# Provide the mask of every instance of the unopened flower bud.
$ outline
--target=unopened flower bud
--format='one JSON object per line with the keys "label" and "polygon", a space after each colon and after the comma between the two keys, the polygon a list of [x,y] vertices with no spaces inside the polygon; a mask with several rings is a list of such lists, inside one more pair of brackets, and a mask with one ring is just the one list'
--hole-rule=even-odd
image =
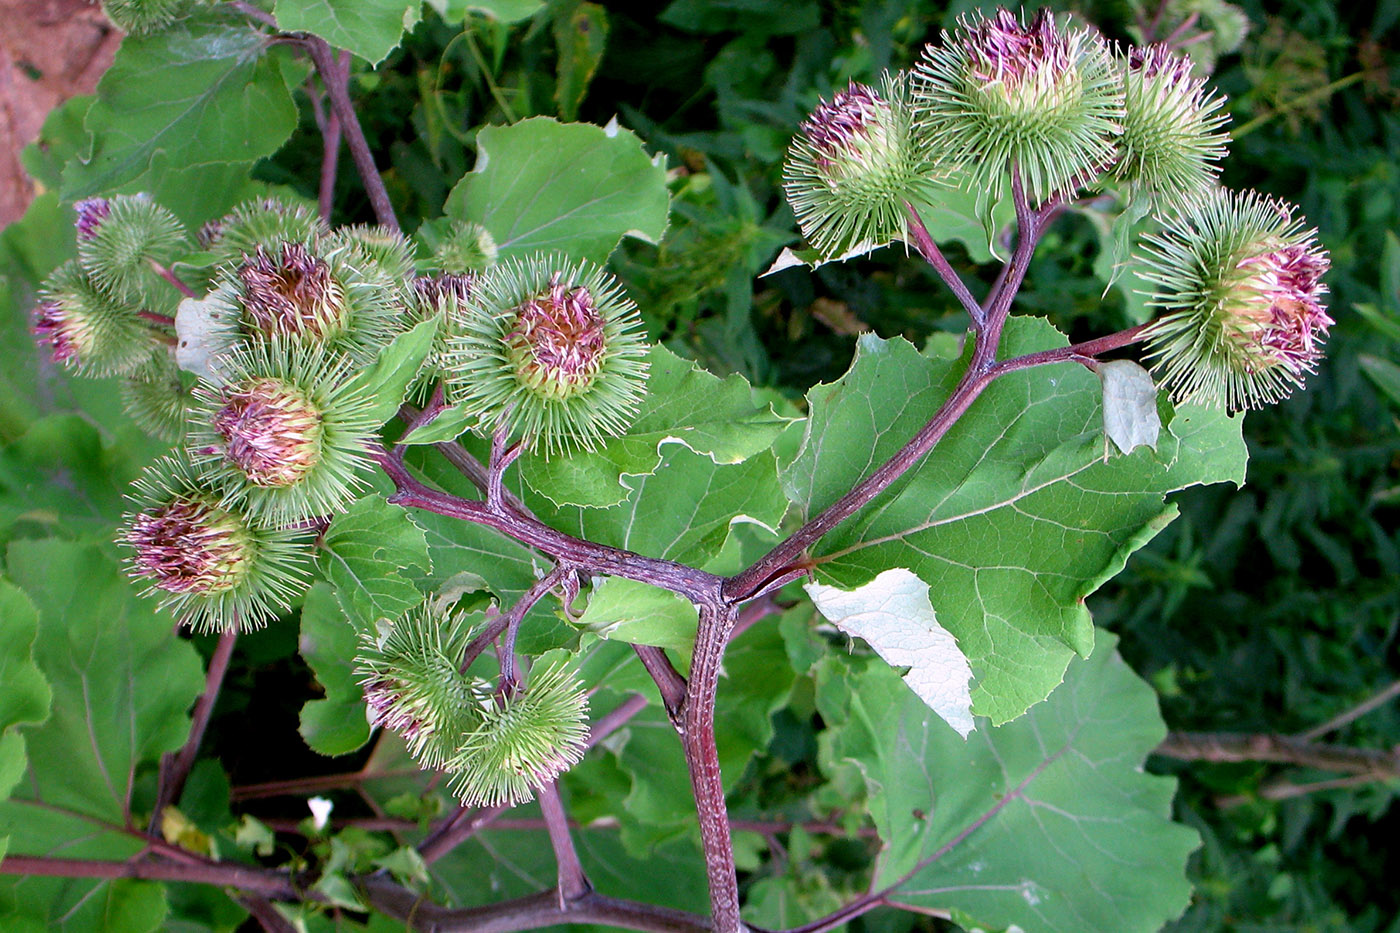
{"label": "unopened flower bud", "polygon": [[1228,137],[1220,131],[1227,118],[1220,112],[1224,99],[1205,93],[1204,81],[1193,77],[1191,60],[1160,45],[1130,48],[1123,63],[1125,110],[1115,176],[1164,204],[1199,192],[1213,184],[1218,169],[1214,163],[1223,158]]}
{"label": "unopened flower bud", "polygon": [[447,274],[461,274],[483,271],[496,263],[498,255],[498,247],[490,232],[484,227],[473,222],[454,221],[434,250],[434,262]]}
{"label": "unopened flower bud", "polygon": [[446,360],[451,391],[460,397],[467,415],[480,418],[480,428],[489,433],[503,427],[530,447],[553,451],[577,446],[591,449],[604,437],[621,433],[634,415],[647,372],[638,312],[607,273],[590,264],[572,265],[552,256],[498,264],[480,275],[458,315]]}
{"label": "unopened flower bud", "polygon": [[137,511],[128,518],[121,540],[133,549],[130,561],[132,575],[150,582],[150,591],[162,594],[162,605],[171,610],[184,622],[199,630],[258,627],[287,607],[291,596],[305,587],[306,546],[302,534],[260,526],[206,487],[196,471],[185,461],[163,459],[147,469],[136,485]]}
{"label": "unopened flower bud", "polygon": [[169,265],[187,246],[185,227],[173,214],[144,194],[83,201],[77,204],[78,260],[96,286],[111,295],[132,302],[141,302],[170,294],[168,285],[156,277],[150,263]]}
{"label": "unopened flower bud", "polygon": [[102,7],[109,20],[121,30],[136,35],[144,35],[164,28],[189,9],[192,0],[102,0]]}
{"label": "unopened flower bud", "polygon": [[330,231],[316,211],[304,205],[275,198],[262,198],[243,202],[222,218],[206,223],[199,232],[200,247],[211,252],[219,264],[242,261],[256,252],[259,247],[271,251],[279,249],[283,243],[298,243],[308,247]]}
{"label": "unopened flower bud", "polygon": [[45,281],[40,291],[40,300],[33,313],[32,330],[39,344],[49,349],[52,359],[85,375],[104,377],[132,372],[148,360],[153,345],[153,330],[139,315],[139,308],[97,288],[75,260],[57,268]]}
{"label": "unopened flower bud", "polygon": [[462,654],[473,632],[469,616],[447,616],[425,604],[395,621],[381,620],[379,632],[362,634],[355,664],[365,697],[370,725],[394,730],[404,738],[412,755],[426,768],[438,768],[453,755],[459,736],[480,724],[479,710],[489,699],[489,686],[458,671]]}
{"label": "unopened flower bud", "polygon": [[534,789],[552,781],[583,758],[587,737],[587,699],[563,651],[551,652],[535,660],[528,685],[509,696],[483,706],[481,725],[460,739],[457,753],[444,766],[452,776],[451,790],[467,805],[481,806],[512,805],[531,799]]}
{"label": "unopened flower bud", "polygon": [[784,170],[784,188],[805,236],[823,256],[833,257],[855,248],[878,246],[907,234],[906,201],[917,203],[932,196],[944,174],[934,162],[933,147],[915,126],[909,104],[906,76],[884,76],[880,90],[854,82],[815,109],[794,138]]}
{"label": "unopened flower bud", "polygon": [[1232,410],[1259,406],[1287,396],[1316,367],[1331,320],[1323,304],[1327,288],[1320,282],[1329,265],[1326,253],[1316,245],[1314,231],[1304,231],[1287,204],[1250,193],[1215,192],[1183,207],[1160,235],[1148,236],[1142,277],[1157,287],[1149,302],[1166,313],[1145,333],[1149,349],[1162,380],[1178,400],[1222,404]]}
{"label": "unopened flower bud", "polygon": [[1032,201],[1039,202],[1068,187],[1086,182],[1110,164],[1123,106],[1122,87],[1103,39],[1086,31],[1064,31],[1049,12],[1039,11],[1027,25],[1004,8],[989,17],[979,13],[962,17],[954,34],[944,33],[941,46],[928,45],[914,75],[914,98],[928,132],[948,148],[948,158],[966,166],[974,183],[994,196],[1003,192],[1008,172],[1015,166]]}

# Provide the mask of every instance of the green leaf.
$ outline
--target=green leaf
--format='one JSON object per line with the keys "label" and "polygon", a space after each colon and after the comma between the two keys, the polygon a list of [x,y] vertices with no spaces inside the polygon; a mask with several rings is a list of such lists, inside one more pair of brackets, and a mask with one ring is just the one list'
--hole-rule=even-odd
{"label": "green leaf", "polygon": [[646,584],[621,578],[609,577],[595,585],[584,612],[575,623],[583,630],[601,637],[633,644],[649,645],[689,652],[694,644],[698,615],[694,604],[675,593]]}
{"label": "green leaf", "polygon": [[431,349],[438,321],[434,318],[422,322],[394,339],[382,352],[374,366],[358,377],[365,394],[374,398],[374,404],[370,412],[380,424],[384,423],[396,413],[408,388]]}
{"label": "green leaf", "polygon": [[0,683],[5,687],[0,692],[0,733],[6,733],[12,726],[41,724],[49,715],[52,692],[47,681],[33,661],[32,648],[38,629],[38,611],[21,589],[0,577],[0,619],[5,620],[0,627]]}
{"label": "green leaf", "polygon": [[937,194],[914,204],[920,217],[932,238],[940,244],[956,241],[963,243],[972,262],[987,263],[1006,251],[997,248],[996,239],[1002,229],[1010,224],[1014,216],[1014,210],[1009,197],[1004,197],[993,205],[978,208],[979,192],[961,188],[938,189]]}
{"label": "green leaf", "polygon": [[460,406],[454,406],[443,411],[431,421],[421,425],[399,439],[398,443],[408,445],[425,445],[451,441],[460,436],[474,419],[466,415]]}
{"label": "green leaf", "polygon": [[[1097,378],[1077,365],[1053,365],[1012,372],[993,383],[918,467],[812,548],[819,580],[848,590],[866,584],[888,568],[907,567],[929,585],[932,608],[973,665],[973,711],[1002,723],[1015,717],[1053,690],[1074,652],[1089,653],[1094,631],[1083,601],[1176,514],[1163,495],[1191,484],[1243,480],[1245,458],[1239,420],[1201,408],[1180,408],[1155,452],[1146,448],[1104,461],[1101,391]],[[810,391],[810,428],[801,451],[782,476],[789,495],[807,516],[817,513],[896,452],[930,418],[955,385],[967,361],[930,360],[901,339],[885,341],[870,334],[861,338],[853,367],[840,381]],[[1009,356],[1066,344],[1064,338],[1039,319],[1012,319],[1007,326],[1003,352]]]}
{"label": "green leaf", "polygon": [[531,118],[506,127],[484,127],[477,136],[478,164],[455,186],[443,208],[448,217],[482,223],[496,240],[501,258],[525,256],[537,252],[560,252],[570,257],[604,263],[623,235],[657,243],[666,227],[669,204],[664,165],[648,156],[633,132],[613,126],[604,128],[588,124],[562,124],[548,118]]}
{"label": "green leaf", "polygon": [[985,722],[965,741],[940,721],[881,663],[850,673],[844,663],[829,658],[818,688],[818,707],[831,728],[826,761],[858,763],[869,793],[869,807],[883,844],[871,890],[894,888],[889,902],[921,911],[952,910],[964,926],[1001,929],[1013,926],[1050,933],[1150,933],[1180,913],[1190,900],[1191,888],[1184,875],[1187,856],[1200,842],[1194,831],[1169,821],[1175,780],[1144,773],[1143,759],[1166,736],[1153,691],[1117,656],[1113,635],[1103,632],[1093,656],[1072,662],[1063,685],[1018,721],[993,728]]}
{"label": "green leaf", "polygon": [[413,0],[294,0],[276,0],[274,11],[280,29],[285,32],[308,32],[325,39],[332,47],[345,49],[375,65],[379,64],[399,43],[405,30],[413,27],[420,18],[421,3]]}
{"label": "green leaf", "polygon": [[1361,354],[1357,359],[1362,370],[1367,376],[1395,405],[1400,406],[1400,367],[1388,360],[1368,354]]}
{"label": "green leaf", "polygon": [[544,0],[425,0],[447,23],[460,23],[468,13],[479,13],[504,24],[514,23],[531,17],[544,6]]}
{"label": "green leaf", "polygon": [[788,506],[777,477],[775,457],[766,451],[734,465],[718,465],[708,457],[681,447],[671,447],[655,474],[635,478],[635,488],[624,504],[606,510],[568,506],[551,512],[547,502],[530,502],[547,523],[576,536],[643,554],[700,566],[720,554],[734,524],[744,522],[776,530]]}
{"label": "green leaf", "polygon": [[558,56],[555,98],[559,106],[559,114],[566,121],[576,120],[581,103],[602,59],[607,44],[609,21],[605,8],[597,3],[579,2],[571,9],[565,8],[554,19],[553,30]]}
{"label": "green leaf", "polygon": [[[52,687],[52,713],[43,725],[25,730],[29,768],[17,794],[0,806],[0,833],[11,833],[10,852],[80,858],[127,859],[144,846],[124,828],[148,818],[137,809],[138,778],[153,772],[162,754],[178,749],[188,736],[188,709],[204,687],[204,670],[191,643],[172,636],[172,620],[139,598],[113,558],[97,548],[54,540],[25,540],[9,545],[8,575],[27,592],[40,614],[32,655]],[[163,887],[147,882],[28,878],[0,882],[0,926],[11,929],[11,918],[24,918],[46,930],[160,930],[167,909]]]}
{"label": "green leaf", "polygon": [[567,456],[526,456],[519,461],[521,475],[532,489],[559,505],[607,507],[624,501],[635,482],[628,479],[650,475],[660,466],[663,446],[677,443],[720,464],[736,464],[768,449],[792,420],[776,414],[769,404],[756,404],[749,384],[737,374],[721,379],[659,345],[651,348],[646,394],[636,418],[625,434],[608,440],[596,451],[579,451]]}
{"label": "green leaf", "polygon": [[324,692],[324,698],[306,701],[301,710],[299,731],[309,747],[320,754],[330,756],[343,755],[361,748],[369,739],[370,733],[362,691],[354,671],[354,660],[358,647],[356,628],[346,616],[330,586],[318,582],[307,593],[301,614],[300,653],[312,670]]}
{"label": "green leaf", "polygon": [[297,113],[276,58],[266,54],[268,38],[241,17],[210,10],[188,18],[149,36],[127,36],[98,87],[96,101],[86,115],[86,128],[94,135],[91,156],[70,164],[64,175],[64,200],[105,193],[154,169],[171,170],[222,162],[247,163],[277,151],[296,127]]}
{"label": "green leaf", "polygon": [[402,508],[390,505],[381,496],[373,495],[357,501],[333,520],[323,536],[316,562],[334,589],[342,608],[356,626],[368,628],[380,617],[394,619],[421,603],[422,596],[414,582],[400,571],[417,570],[426,575],[432,568],[424,532]]}

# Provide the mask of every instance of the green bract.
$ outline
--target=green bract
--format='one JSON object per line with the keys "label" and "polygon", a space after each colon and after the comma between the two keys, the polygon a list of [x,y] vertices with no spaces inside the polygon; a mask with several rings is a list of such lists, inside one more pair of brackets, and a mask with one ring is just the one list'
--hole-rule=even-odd
{"label": "green bract", "polygon": [[142,430],[153,436],[172,442],[181,439],[185,430],[187,410],[192,398],[167,346],[159,346],[153,352],[148,362],[125,378],[122,387],[123,407]]}
{"label": "green bract", "polygon": [[380,619],[375,633],[362,632],[355,666],[368,708],[371,725],[393,729],[404,738],[412,755],[426,768],[439,768],[455,754],[459,737],[481,725],[480,711],[490,700],[490,686],[478,678],[468,677],[459,671],[464,651],[474,632],[465,615],[449,616],[425,604],[394,621]]}
{"label": "green bract", "polygon": [[498,256],[498,248],[494,239],[485,227],[471,221],[453,221],[434,251],[434,261],[440,269],[449,274],[462,274],[482,271],[495,263]]}
{"label": "green bract", "polygon": [[1111,165],[1123,110],[1123,90],[1109,50],[1101,38],[1085,30],[1063,31],[1050,13],[1041,10],[1027,26],[1005,8],[988,17],[980,13],[966,15],[952,34],[944,32],[941,46],[928,45],[913,75],[913,97],[922,127],[945,148],[947,160],[965,165],[971,176],[970,184],[995,199],[1003,193],[1010,169],[1017,168],[1032,202],[1041,202],[1065,189],[1089,181]]}
{"label": "green bract", "polygon": [[129,559],[132,575],[149,581],[148,593],[160,593],[162,607],[169,609],[185,624],[199,631],[258,628],[289,607],[290,600],[307,585],[309,546],[301,532],[277,529],[256,521],[209,490],[199,472],[182,459],[162,458],[147,469],[135,484],[135,512],[129,515],[120,539],[134,550]]}
{"label": "green bract", "polygon": [[637,309],[610,275],[588,262],[571,263],[557,256],[539,256],[497,264],[479,275],[459,311],[446,358],[450,386],[469,416],[477,418],[482,432],[505,431],[529,448],[554,452],[595,447],[601,439],[621,433],[631,421],[644,388],[646,348]]}
{"label": "green bract", "polygon": [[1193,77],[1191,59],[1174,53],[1160,44],[1130,48],[1121,63],[1125,100],[1122,135],[1119,140],[1119,158],[1113,174],[1163,204],[1199,194],[1213,183],[1219,170],[1214,163],[1225,156],[1228,135],[1219,131],[1228,118],[1221,112],[1224,98],[1204,92],[1204,81]]}
{"label": "green bract", "polygon": [[155,282],[150,265],[151,261],[167,266],[186,245],[186,233],[182,224],[170,211],[143,195],[84,200],[76,204],[78,260],[98,288],[135,301],[151,291]]}
{"label": "green bract", "polygon": [[1315,242],[1315,231],[1304,230],[1288,204],[1250,192],[1240,193],[1219,190],[1183,204],[1160,235],[1147,235],[1140,276],[1155,287],[1148,302],[1165,313],[1145,334],[1155,371],[1177,399],[1223,405],[1232,410],[1259,406],[1285,397],[1315,368],[1327,330],[1333,322],[1321,304],[1327,289],[1320,281],[1330,262]]}
{"label": "green bract", "polygon": [[33,330],[39,342],[49,347],[53,361],[66,365],[84,375],[102,377],[129,373],[142,366],[148,359],[154,344],[152,328],[141,318],[138,306],[97,288],[75,259],[59,266],[44,282],[40,290],[40,300],[33,313]]}
{"label": "green bract", "polygon": [[458,751],[445,767],[452,774],[451,789],[466,805],[483,806],[512,805],[531,799],[533,789],[554,780],[582,758],[588,734],[586,696],[567,658],[547,655],[536,660],[527,685],[508,697],[494,699],[481,707],[482,723],[473,731],[460,737]]}
{"label": "green bract", "polygon": [[164,27],[186,12],[193,4],[192,0],[102,0],[101,8],[111,22],[124,32],[140,35],[155,31]]}
{"label": "green bract", "polygon": [[299,243],[309,247],[321,237],[329,233],[329,229],[314,210],[307,206],[275,198],[264,198],[244,202],[222,218],[205,224],[200,230],[198,237],[201,246],[212,254],[219,264],[240,262],[260,248],[273,250],[285,242]]}
{"label": "green bract", "polygon": [[229,503],[235,503],[265,521],[282,524],[322,518],[341,510],[364,484],[369,464],[365,451],[379,424],[369,413],[371,401],[358,393],[347,361],[323,347],[275,339],[239,350],[221,360],[222,386],[196,386],[197,407],[190,413],[190,452]]}
{"label": "green bract", "polygon": [[802,125],[791,146],[784,169],[784,187],[802,231],[814,248],[825,256],[834,257],[865,245],[880,245],[907,235],[906,202],[924,199],[940,186],[940,170],[934,157],[935,145],[917,126],[909,102],[908,76],[886,74],[878,90],[853,82],[829,102],[822,102]]}

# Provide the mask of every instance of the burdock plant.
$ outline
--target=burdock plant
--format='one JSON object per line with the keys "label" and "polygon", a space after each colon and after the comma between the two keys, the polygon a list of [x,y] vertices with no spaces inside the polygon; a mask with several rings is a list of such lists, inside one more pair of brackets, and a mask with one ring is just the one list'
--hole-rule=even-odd
{"label": "burdock plant", "polygon": [[[968,330],[959,353],[863,334],[850,372],[796,401],[714,374],[645,339],[642,312],[600,263],[626,231],[661,236],[668,172],[627,131],[533,119],[480,131],[478,168],[444,202],[449,217],[406,237],[353,107],[346,67],[299,4],[223,4],[180,35],[214,31],[251,55],[304,51],[316,78],[291,69],[326,133],[319,210],[282,200],[252,199],[201,230],[194,253],[173,215],[147,197],[117,196],[77,204],[77,260],[58,267],[41,288],[33,329],[53,359],[83,374],[123,376],[131,412],[180,448],[145,471],[121,535],[132,573],[186,626],[223,632],[196,715],[207,717],[236,634],[304,603],[301,650],[325,689],[301,724],[316,750],[343,755],[381,729],[376,764],[400,743],[433,776],[385,810],[445,788],[464,805],[416,844],[380,860],[363,827],[318,826],[287,867],[182,859],[152,830],[139,854],[95,866],[43,853],[24,863],[89,882],[204,881],[240,891],[239,904],[294,926],[328,905],[434,927],[610,924],[687,933],[744,933],[788,893],[781,872],[754,872],[743,890],[768,890],[753,917],[744,915],[727,799],[784,706],[825,725],[812,811],[872,821],[883,846],[867,893],[796,929],[831,930],[879,906],[901,905],[987,927],[1147,932],[1184,908],[1191,832],[1167,821],[1169,788],[1141,765],[1162,736],[1151,691],[1096,641],[1085,599],[1172,515],[1166,492],[1243,476],[1239,410],[1283,398],[1317,366],[1328,329],[1324,252],[1289,204],[1217,187],[1224,108],[1177,54],[1159,45],[1117,51],[1095,31],[1050,13],[968,13],[908,71],[832,86],[795,130],[782,181],[797,221],[818,264],[898,242],[916,249],[957,300]],[[564,798],[630,780],[642,823],[677,786],[693,792],[697,831],[666,842],[708,879],[709,918],[596,892],[573,843]],[[1046,229],[1070,211],[1089,212],[1149,290],[1153,320],[1073,345],[1048,322],[1011,315]],[[422,874],[503,808],[536,796],[558,869],[556,887],[498,905],[435,906]],[[182,785],[200,740],[168,727],[141,760],[122,720],[126,802],[98,822],[131,835],[180,815]],[[972,228],[1010,253],[981,297],[940,250]],[[348,145],[378,223],[332,229],[335,155]],[[686,775],[647,758],[656,729],[679,736]],[[61,656],[48,598],[32,658]],[[5,783],[2,815],[45,780]],[[1153,372],[1115,355],[1143,341]],[[614,759],[568,776],[591,746]],[[753,692],[725,711],[720,689]],[[177,713],[188,701],[173,685],[163,701]],[[6,768],[26,754],[5,735]],[[11,667],[30,661],[24,628]],[[650,841],[626,828],[623,849]]]}

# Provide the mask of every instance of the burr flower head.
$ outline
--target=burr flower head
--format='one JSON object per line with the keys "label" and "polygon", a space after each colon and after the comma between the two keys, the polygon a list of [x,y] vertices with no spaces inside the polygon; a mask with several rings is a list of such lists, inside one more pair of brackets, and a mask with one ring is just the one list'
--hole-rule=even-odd
{"label": "burr flower head", "polygon": [[457,311],[445,361],[451,390],[485,433],[505,428],[528,446],[553,451],[576,447],[593,448],[602,438],[622,432],[635,413],[646,375],[645,351],[637,309],[607,273],[588,263],[573,265],[556,257],[538,257],[503,263],[482,273]]}
{"label": "burr flower head", "polygon": [[40,345],[49,349],[52,360],[85,375],[103,377],[130,373],[142,366],[149,358],[153,343],[153,331],[139,315],[139,308],[98,288],[76,261],[69,261],[51,273],[40,288],[40,300],[32,314],[32,331]]}
{"label": "burr flower head", "polygon": [[224,393],[224,404],[213,416],[212,427],[225,440],[225,456],[244,473],[250,483],[261,486],[284,487],[300,481],[320,461],[323,413],[297,386],[272,378],[261,378],[244,383]]}
{"label": "burr flower head", "polygon": [[461,274],[483,271],[496,263],[498,255],[498,247],[492,235],[482,225],[466,221],[454,221],[434,251],[434,259],[438,267],[448,274]]}
{"label": "burr flower head", "polygon": [[[187,330],[210,356],[224,355],[238,347],[281,339],[304,344],[323,344],[345,354],[357,365],[370,365],[402,327],[406,305],[411,299],[406,284],[390,275],[361,239],[325,237],[312,244],[290,239],[269,247],[259,244],[223,272],[199,307],[199,320],[182,321],[183,311],[177,315],[177,331],[183,340]],[[390,244],[385,255],[392,256],[394,249]]]}
{"label": "burr flower head", "polygon": [[260,247],[237,268],[237,276],[243,287],[243,305],[247,322],[262,335],[328,339],[341,335],[345,328],[348,311],[343,286],[333,278],[328,263],[311,253],[300,243],[285,242],[271,252]]}
{"label": "burr flower head", "polygon": [[441,273],[436,275],[420,277],[414,281],[414,290],[421,312],[420,318],[425,320],[434,314],[448,313],[448,308],[466,304],[470,297],[477,277],[471,273],[459,274]]}
{"label": "burr flower head", "polygon": [[971,182],[995,197],[1001,195],[1013,164],[1021,174],[1028,196],[1036,202],[1089,181],[1110,163],[1123,109],[1123,91],[1108,48],[1101,38],[1084,30],[1068,31],[1047,11],[1038,12],[1028,24],[1006,9],[999,9],[989,17],[980,13],[964,16],[953,34],[944,33],[941,46],[928,45],[914,73],[913,95],[924,128],[947,148],[947,158],[967,168]]}
{"label": "burr flower head", "polygon": [[91,198],[78,201],[74,205],[76,216],[75,225],[78,241],[90,240],[95,236],[100,225],[110,213],[111,209],[110,201],[104,198]]}
{"label": "burr flower head", "polygon": [[291,597],[306,586],[307,547],[303,535],[262,526],[209,490],[187,461],[165,458],[148,468],[135,486],[136,511],[128,517],[120,540],[133,550],[129,560],[132,576],[149,581],[149,592],[161,594],[163,607],[171,609],[183,622],[199,630],[258,627],[287,607]]}
{"label": "burr flower head", "polygon": [[263,198],[244,202],[222,218],[206,223],[198,233],[200,248],[212,252],[220,264],[238,262],[255,253],[258,247],[273,251],[288,242],[310,246],[330,231],[314,210],[304,205],[273,198]]}
{"label": "burr flower head", "polygon": [[489,685],[459,672],[462,654],[474,631],[464,615],[448,616],[425,604],[395,621],[380,620],[377,632],[362,633],[355,665],[364,692],[370,724],[394,730],[404,738],[412,755],[426,768],[439,768],[453,755],[458,737],[481,723],[478,711],[489,701]]}
{"label": "burr flower head", "polygon": [[1223,98],[1206,93],[1203,80],[1193,77],[1191,60],[1158,44],[1144,47],[1131,47],[1120,63],[1123,71],[1125,110],[1114,176],[1165,204],[1200,192],[1212,186],[1219,170],[1215,163],[1225,156],[1228,136],[1220,131],[1227,119],[1221,111]]}
{"label": "burr flower head", "polygon": [[144,195],[85,200],[77,205],[78,260],[94,284],[107,293],[131,302],[140,302],[155,296],[165,296],[167,287],[154,275],[151,262],[169,265],[187,245],[185,227],[171,212]]}
{"label": "burr flower head", "polygon": [[172,442],[179,440],[184,434],[187,410],[192,399],[184,376],[176,364],[168,347],[160,346],[153,351],[148,362],[125,378],[122,387],[123,408],[142,430],[155,437]]}
{"label": "burr flower head", "polygon": [[885,75],[878,89],[854,82],[815,109],[794,138],[784,170],[784,188],[806,238],[824,255],[833,257],[863,245],[879,245],[907,235],[905,202],[928,198],[941,184],[943,174],[932,158],[933,148],[915,125],[909,101],[907,76]]}
{"label": "burr flower head", "polygon": [[1304,231],[1287,204],[1255,195],[1217,191],[1183,207],[1160,235],[1148,236],[1142,276],[1156,288],[1149,301],[1166,313],[1145,333],[1156,370],[1178,400],[1222,404],[1233,410],[1259,406],[1287,396],[1316,367],[1331,320],[1323,304],[1327,288],[1320,282],[1329,265],[1326,253],[1317,246],[1314,231]]}
{"label": "burr flower head", "polygon": [[238,350],[221,360],[222,386],[199,385],[194,390],[197,406],[190,412],[190,452],[225,498],[268,524],[286,524],[324,517],[340,511],[362,485],[369,465],[366,450],[378,425],[344,357],[319,346],[276,340]]}
{"label": "burr flower head", "polygon": [[511,805],[531,799],[534,788],[550,782],[582,759],[587,739],[587,698],[563,651],[549,653],[536,660],[526,687],[505,698],[495,699],[483,705],[480,726],[460,738],[456,754],[444,765],[452,777],[451,790],[467,805],[486,806]]}
{"label": "burr flower head", "polygon": [[506,335],[506,350],[519,382],[540,397],[564,400],[586,391],[592,386],[602,364],[606,347],[606,322],[596,306],[593,295],[585,286],[566,286],[556,272],[542,293],[528,298],[516,307],[513,325]]}
{"label": "burr flower head", "polygon": [[255,549],[249,529],[241,519],[206,497],[180,497],[134,517],[127,532],[127,542],[136,550],[132,562],[137,574],[149,578],[155,588],[174,593],[215,594],[233,589],[246,576],[255,557]]}
{"label": "burr flower head", "polygon": [[188,10],[191,5],[190,0],[102,0],[102,8],[110,21],[123,31],[137,35],[143,35],[162,29]]}

